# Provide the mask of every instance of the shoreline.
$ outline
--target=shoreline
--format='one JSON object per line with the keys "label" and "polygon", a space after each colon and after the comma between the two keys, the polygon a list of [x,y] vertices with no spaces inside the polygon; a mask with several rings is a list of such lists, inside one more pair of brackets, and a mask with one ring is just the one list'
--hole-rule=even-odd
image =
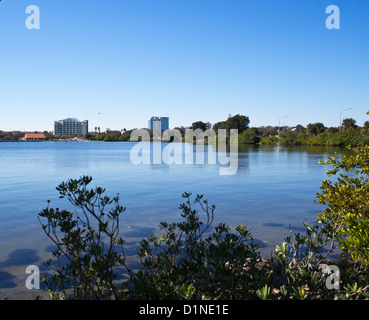
{"label": "shoreline", "polygon": [[[139,142],[141,141],[117,140],[110,140],[106,141],[102,140],[90,140],[80,139],[76,140],[70,139],[64,140],[56,140],[34,141],[22,141],[16,140],[0,141],[0,143],[13,143],[17,142],[22,143],[64,143],[68,142],[81,143],[98,143],[113,142],[117,143],[132,142]],[[245,146],[249,145],[250,146],[270,146],[299,147],[339,147],[344,148],[350,146],[354,147],[361,146],[361,144],[357,145],[352,145],[330,144],[295,144],[273,143],[240,143],[239,141],[238,145]],[[149,141],[152,142],[158,142],[165,143],[163,142],[173,143],[169,141]],[[187,143],[184,141],[172,141],[178,143]],[[200,144],[207,145],[206,141],[205,143],[198,143]]]}

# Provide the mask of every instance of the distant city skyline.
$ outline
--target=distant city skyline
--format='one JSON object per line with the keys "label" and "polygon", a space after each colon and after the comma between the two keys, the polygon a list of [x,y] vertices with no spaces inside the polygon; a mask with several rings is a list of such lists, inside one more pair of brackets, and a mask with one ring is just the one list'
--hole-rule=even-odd
{"label": "distant city skyline", "polygon": [[[112,0],[108,2],[94,2],[85,0],[56,2],[43,0],[32,1],[40,10],[40,30],[26,29],[26,7],[32,3],[24,0],[0,2],[1,57],[0,62],[0,131],[53,131],[54,120],[72,117],[89,120],[90,129],[96,127],[114,130],[147,127],[147,118],[154,114],[165,115],[171,119],[170,127],[188,126],[197,121],[214,123],[226,120],[228,115],[242,114],[250,117],[250,127],[284,124],[290,126],[321,122],[327,126],[339,126],[340,118],[354,118],[359,126],[369,119],[366,113],[369,109],[368,93],[369,81],[369,45],[367,38],[369,31],[369,0],[336,0],[332,1],[290,0],[281,1],[269,0],[252,1],[242,0],[204,0],[148,1]],[[333,4],[340,8],[340,30],[329,30],[326,26],[326,8]]]}

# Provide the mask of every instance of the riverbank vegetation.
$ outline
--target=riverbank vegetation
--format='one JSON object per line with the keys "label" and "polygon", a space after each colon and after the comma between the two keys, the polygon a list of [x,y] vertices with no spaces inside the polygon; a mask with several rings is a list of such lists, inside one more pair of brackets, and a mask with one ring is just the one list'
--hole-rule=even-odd
{"label": "riverbank vegetation", "polygon": [[[334,127],[327,128],[321,123],[310,124],[305,128],[300,126],[290,129],[291,128],[286,128],[274,136],[259,135],[261,144],[299,145],[332,146],[360,146],[369,144],[369,121],[365,122],[364,127],[358,127],[353,119],[344,119],[342,128]],[[350,124],[346,125],[345,120]]]}
{"label": "riverbank vegetation", "polygon": [[[327,127],[322,123],[310,123],[305,127],[299,124],[293,127],[283,126],[273,126],[249,127],[250,121],[249,116],[239,115],[231,116],[226,120],[215,123],[212,128],[217,135],[219,129],[225,129],[228,136],[231,129],[238,129],[238,144],[245,144],[285,145],[312,146],[356,146],[369,145],[369,121],[364,122],[363,127],[359,127],[354,119],[350,118],[344,119],[341,127]],[[81,141],[120,142],[130,141],[130,137],[133,130],[124,130],[119,131],[115,130],[108,130],[104,132],[97,131],[88,133],[83,137],[76,137],[69,135],[54,135],[50,132],[44,131],[46,141],[72,141],[77,139]],[[194,130],[198,129],[205,131],[211,128],[211,124],[200,121],[196,121],[189,127],[176,127],[175,131],[168,130],[167,134],[170,136],[175,136],[179,133],[184,143],[186,139],[186,129],[190,129]],[[9,132],[0,131],[0,141],[18,141],[25,133],[18,131]],[[152,141],[153,134],[151,130],[146,129],[150,135]]]}
{"label": "riverbank vegetation", "polygon": [[[23,136],[24,138],[25,133],[29,133],[30,132],[18,131],[4,131],[0,130],[0,142],[15,142],[19,141]],[[45,136],[46,140],[50,140],[55,139],[55,136],[50,132],[46,131],[42,132],[35,131],[31,133],[43,133]]]}
{"label": "riverbank vegetation", "polygon": [[[52,299],[259,299],[292,300],[369,299],[369,235],[368,231],[369,193],[369,146],[353,149],[354,154],[345,156],[341,161],[331,158],[321,164],[333,167],[326,174],[340,179],[324,180],[315,201],[324,208],[317,216],[316,225],[304,224],[306,232],[293,233],[272,251],[269,259],[261,258],[259,249],[246,225],[241,224],[234,228],[223,222],[213,226],[216,206],[209,204],[201,194],[193,198],[191,193],[183,193],[184,202],[179,206],[180,216],[173,222],[162,221],[158,232],[141,241],[137,250],[136,265],[132,266],[126,254],[125,242],[120,231],[120,224],[126,209],[122,206],[119,194],[112,198],[105,195],[106,190],[100,187],[91,188],[92,177],[85,176],[61,183],[57,188],[61,198],[66,198],[77,209],[72,211],[48,207],[39,213],[40,225],[56,247],[48,264],[49,271],[44,273],[43,278]],[[123,272],[125,279],[118,278]]]}
{"label": "riverbank vegetation", "polygon": [[[239,135],[238,140],[240,144],[249,144],[290,145],[297,145],[301,146],[305,145],[320,146],[360,146],[369,144],[369,121],[365,122],[363,127],[357,126],[356,121],[350,117],[342,121],[342,126],[338,127],[327,127],[322,123],[310,123],[305,127],[301,125],[297,125],[294,127],[289,127],[285,126],[281,127],[276,126],[258,127],[244,128],[243,130],[239,130]],[[239,129],[239,126],[233,124],[233,128]],[[217,123],[214,126],[214,130],[218,129]]]}
{"label": "riverbank vegetation", "polygon": [[[298,125],[291,127],[284,126],[280,127],[276,126],[249,127],[250,119],[243,115],[236,115],[224,121],[216,123],[212,128],[217,135],[219,129],[225,129],[229,135],[230,129],[238,129],[238,144],[245,144],[289,145],[308,146],[360,146],[369,144],[369,121],[365,122],[363,127],[357,126],[356,122],[353,118],[343,119],[341,127],[327,127],[322,123],[311,123],[306,126]],[[111,131],[88,136],[91,141],[130,141],[130,135],[132,130],[122,133],[119,131]],[[190,129],[194,130],[199,129],[204,131],[210,128],[208,123],[200,121],[196,121],[188,128],[181,127],[174,129],[182,135],[182,141],[185,141],[185,135],[186,129]],[[153,132],[149,132],[151,136]]]}

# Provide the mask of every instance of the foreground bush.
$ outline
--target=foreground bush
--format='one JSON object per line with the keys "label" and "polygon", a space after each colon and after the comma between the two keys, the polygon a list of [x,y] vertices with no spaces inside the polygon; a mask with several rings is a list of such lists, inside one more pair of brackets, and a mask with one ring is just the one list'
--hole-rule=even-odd
{"label": "foreground bush", "polygon": [[355,148],[353,155],[343,157],[342,162],[333,157],[322,164],[334,166],[327,173],[329,177],[337,177],[333,180],[326,180],[322,183],[320,195],[318,194],[317,202],[322,205],[326,206],[325,210],[318,217],[335,232],[341,248],[348,254],[358,261],[369,263],[369,160],[369,146]]}
{"label": "foreground bush", "polygon": [[[104,195],[105,190],[99,187],[88,189],[93,178],[84,176],[79,179],[72,179],[59,185],[57,189],[62,198],[66,197],[76,208],[75,212],[48,207],[38,214],[43,229],[57,247],[52,253],[53,258],[47,264],[52,270],[49,274],[45,274],[43,278],[51,297],[55,299],[252,299],[356,299],[369,298],[368,289],[368,271],[365,264],[359,262],[351,263],[350,259],[329,260],[332,252],[337,249],[337,231],[329,224],[321,226],[310,226],[306,224],[306,232],[302,234],[293,232],[281,245],[277,246],[270,259],[262,259],[252,236],[243,224],[233,229],[222,222],[213,228],[215,206],[210,204],[199,194],[192,202],[190,193],[183,193],[185,201],[181,206],[181,221],[171,223],[161,221],[159,235],[153,235],[141,241],[137,254],[141,266],[135,272],[127,266],[123,239],[119,237],[119,225],[121,216],[126,209],[120,205],[119,195],[113,198]],[[340,270],[339,290],[327,287],[329,264],[337,264]],[[118,274],[123,268],[127,276],[125,282],[118,281]]]}
{"label": "foreground bush", "polygon": [[138,253],[142,267],[136,274],[131,276],[128,282],[129,286],[129,297],[141,299],[176,299],[182,297],[186,298],[229,299],[242,299],[253,298],[260,282],[264,280],[265,275],[259,272],[262,268],[262,261],[260,256],[256,251],[258,247],[253,241],[251,235],[243,225],[238,226],[233,234],[230,227],[222,223],[216,226],[214,232],[207,232],[213,220],[215,206],[208,206],[207,200],[202,200],[202,196],[197,196],[194,202],[199,204],[206,219],[202,222],[198,211],[192,208],[190,200],[190,194],[186,193],[182,195],[188,200],[181,205],[183,221],[169,224],[165,222],[160,223],[160,229],[165,232],[161,237],[153,236],[146,240],[142,240]]}
{"label": "foreground bush", "polygon": [[[61,183],[57,188],[60,194],[60,198],[66,197],[79,211],[73,212],[67,210],[53,209],[48,207],[38,214],[43,229],[47,235],[58,248],[51,253],[55,261],[49,260],[47,264],[54,272],[50,275],[45,275],[44,280],[52,298],[69,297],[76,299],[103,299],[120,298],[120,293],[114,283],[116,276],[114,268],[119,264],[124,264],[124,255],[117,252],[117,245],[122,246],[124,241],[119,237],[119,230],[120,216],[126,209],[119,204],[119,195],[112,199],[103,195],[106,190],[99,187],[90,190],[86,188],[92,181],[91,177],[85,176],[79,179]],[[114,205],[108,212],[107,206]]]}

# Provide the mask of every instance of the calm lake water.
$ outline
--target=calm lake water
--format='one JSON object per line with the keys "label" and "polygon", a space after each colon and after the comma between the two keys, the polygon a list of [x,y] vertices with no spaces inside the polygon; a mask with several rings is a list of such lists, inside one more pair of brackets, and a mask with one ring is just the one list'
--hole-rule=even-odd
{"label": "calm lake water", "polygon": [[[305,219],[311,222],[315,221],[320,208],[313,202],[322,181],[326,176],[327,167],[318,164],[319,159],[325,159],[337,152],[339,159],[344,151],[340,148],[322,147],[244,146],[239,148],[237,173],[233,175],[219,175],[219,164],[169,165],[165,164],[135,165],[130,162],[130,151],[134,144],[129,142],[119,143],[65,143],[46,142],[42,143],[0,143],[0,300],[8,297],[12,299],[31,299],[41,293],[36,290],[26,290],[25,283],[27,276],[24,269],[29,265],[37,265],[42,272],[44,262],[50,258],[53,245],[43,232],[37,218],[38,212],[47,206],[47,200],[51,200],[51,207],[70,208],[68,201],[59,198],[55,188],[60,182],[83,175],[91,175],[94,179],[92,185],[105,187],[108,195],[114,196],[119,192],[121,199],[121,204],[128,207],[122,218],[121,234],[127,241],[128,253],[134,255],[138,241],[156,231],[160,221],[166,220],[170,222],[180,218],[179,204],[183,202],[181,195],[185,191],[203,195],[209,202],[217,206],[215,213],[216,222],[225,222],[234,227],[240,224],[246,224],[256,240],[260,245],[264,256],[269,256],[271,249],[282,242],[290,233],[290,226],[297,231],[304,231],[303,224]],[[215,152],[209,147],[208,152]]]}

